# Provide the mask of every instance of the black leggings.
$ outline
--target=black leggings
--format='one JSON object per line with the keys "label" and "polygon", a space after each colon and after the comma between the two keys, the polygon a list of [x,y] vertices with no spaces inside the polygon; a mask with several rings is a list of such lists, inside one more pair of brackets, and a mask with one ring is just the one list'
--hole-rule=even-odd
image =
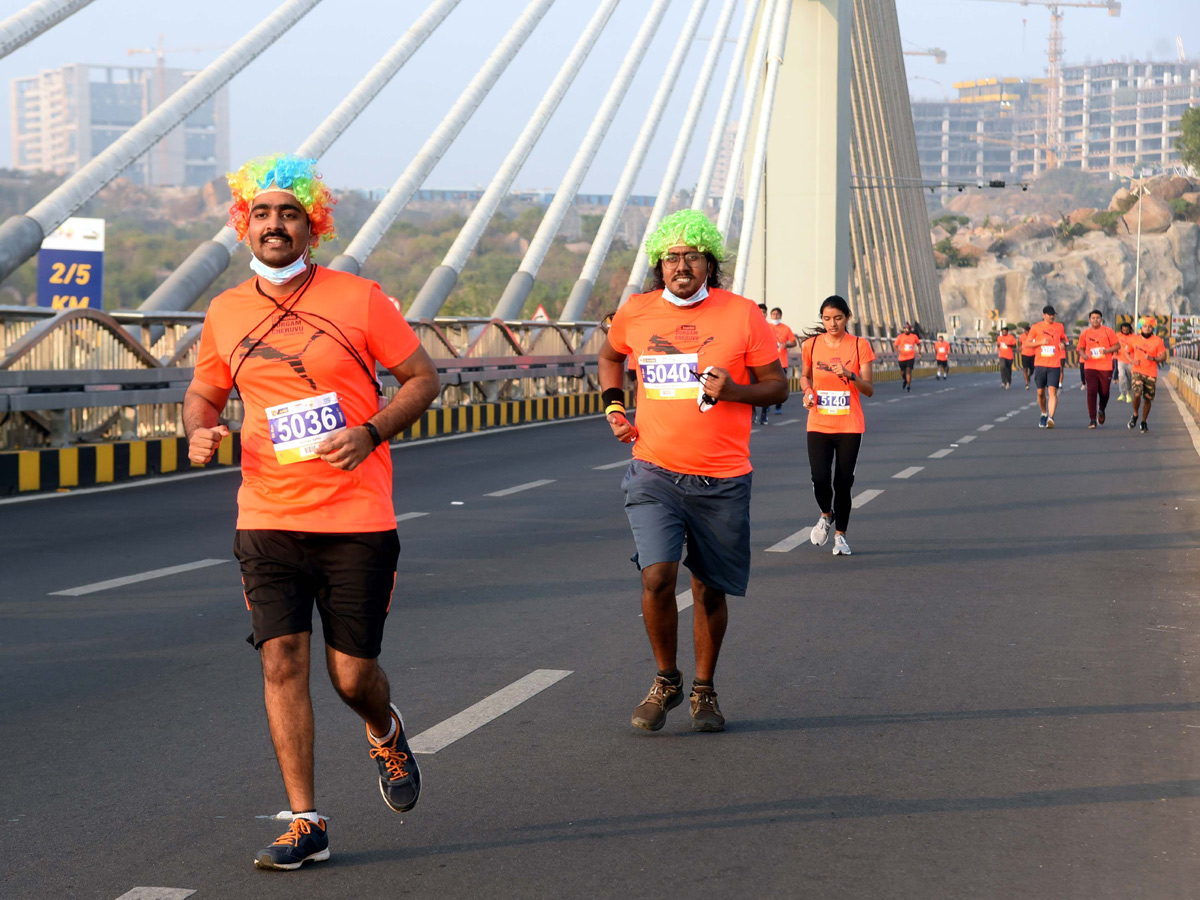
{"label": "black leggings", "polygon": [[1005,358],[1000,358],[1000,366],[1001,380],[1003,385],[1007,385],[1011,382],[1011,378],[1013,365],[1013,361]]}
{"label": "black leggings", "polygon": [[846,532],[851,509],[851,489],[854,482],[854,473],[863,433],[830,433],[811,431],[807,433],[809,459],[815,496],[822,513],[827,515],[832,509],[837,532]]}

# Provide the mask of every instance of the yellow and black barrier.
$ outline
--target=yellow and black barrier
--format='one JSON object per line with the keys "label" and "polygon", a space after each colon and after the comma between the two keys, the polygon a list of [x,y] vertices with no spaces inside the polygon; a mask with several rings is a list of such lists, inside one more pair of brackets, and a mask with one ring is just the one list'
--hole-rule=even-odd
{"label": "yellow and black barrier", "polygon": [[[241,453],[240,433],[235,432],[223,441],[214,459],[204,468],[188,462],[186,437],[176,437],[82,445],[60,448],[0,452],[0,496],[98,486],[146,476],[178,474],[212,468],[240,465]],[[602,413],[600,392],[594,392],[430,409],[393,441],[404,442],[598,414]],[[632,407],[634,400],[627,390],[627,404]]]}

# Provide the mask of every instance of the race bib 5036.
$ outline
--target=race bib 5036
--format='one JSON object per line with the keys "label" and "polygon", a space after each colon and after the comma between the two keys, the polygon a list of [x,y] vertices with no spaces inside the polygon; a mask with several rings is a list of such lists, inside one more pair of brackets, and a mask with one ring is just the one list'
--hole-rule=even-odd
{"label": "race bib 5036", "polygon": [[700,383],[697,379],[698,354],[686,354],[646,355],[639,357],[638,362],[642,385],[647,398],[656,400],[669,399],[689,399],[695,402],[700,392]]}
{"label": "race bib 5036", "polygon": [[284,465],[316,458],[316,449],[324,440],[346,428],[346,420],[336,392],[331,392],[320,396],[305,398],[265,409],[269,433],[279,464]]}

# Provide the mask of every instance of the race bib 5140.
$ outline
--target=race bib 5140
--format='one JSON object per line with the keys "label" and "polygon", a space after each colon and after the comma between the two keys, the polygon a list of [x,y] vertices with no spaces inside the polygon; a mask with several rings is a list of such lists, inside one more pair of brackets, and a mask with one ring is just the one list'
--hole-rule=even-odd
{"label": "race bib 5140", "polygon": [[265,409],[269,433],[279,464],[284,465],[316,458],[316,449],[324,440],[346,428],[346,420],[336,392],[331,392],[323,395],[301,399]]}
{"label": "race bib 5140", "polygon": [[638,362],[642,385],[647,399],[688,399],[694,401],[698,398],[700,391],[700,384],[696,376],[698,361],[698,354],[686,354],[646,355],[639,357]]}
{"label": "race bib 5140", "polygon": [[850,391],[835,391],[817,390],[817,412],[824,415],[850,415]]}

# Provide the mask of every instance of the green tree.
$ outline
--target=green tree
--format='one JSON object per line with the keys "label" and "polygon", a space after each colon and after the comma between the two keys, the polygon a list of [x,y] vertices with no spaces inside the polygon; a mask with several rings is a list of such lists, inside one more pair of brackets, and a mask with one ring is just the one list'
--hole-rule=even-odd
{"label": "green tree", "polygon": [[1200,107],[1192,107],[1184,112],[1180,124],[1181,136],[1176,139],[1176,147],[1180,152],[1182,161],[1185,165],[1194,169],[1200,170]]}

